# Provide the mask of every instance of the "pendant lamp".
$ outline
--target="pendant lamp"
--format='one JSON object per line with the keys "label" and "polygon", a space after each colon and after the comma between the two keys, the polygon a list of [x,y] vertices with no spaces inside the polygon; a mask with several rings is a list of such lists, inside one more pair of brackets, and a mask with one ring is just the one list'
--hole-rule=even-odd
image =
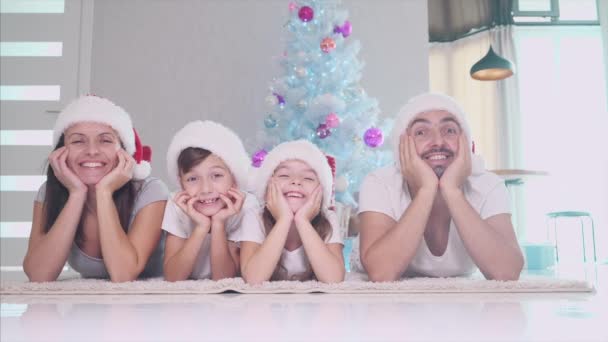
{"label": "pendant lamp", "polygon": [[509,77],[513,75],[515,71],[514,66],[512,62],[496,54],[490,44],[489,52],[481,59],[471,67],[470,72],[471,77],[476,80],[485,81],[501,80]]}

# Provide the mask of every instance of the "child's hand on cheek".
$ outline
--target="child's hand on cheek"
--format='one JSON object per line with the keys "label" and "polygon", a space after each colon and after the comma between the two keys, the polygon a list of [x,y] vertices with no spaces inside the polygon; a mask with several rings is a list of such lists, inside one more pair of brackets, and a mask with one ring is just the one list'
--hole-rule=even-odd
{"label": "child's hand on cheek", "polygon": [[219,195],[221,200],[226,204],[226,207],[222,209],[212,216],[212,226],[221,226],[217,224],[225,222],[227,218],[238,213],[242,208],[244,201],[245,197],[244,193],[235,188],[230,188],[225,196],[223,193]]}
{"label": "child's hand on cheek", "polygon": [[178,207],[195,222],[196,226],[207,230],[210,228],[211,220],[210,218],[197,211],[194,207],[194,203],[197,201],[197,197],[192,197],[185,191],[180,191],[174,196],[174,200]]}
{"label": "child's hand on cheek", "polygon": [[305,203],[299,208],[295,214],[295,222],[310,222],[319,214],[320,210],[321,203],[322,197],[321,188],[322,188],[319,184],[312,192],[308,197]]}
{"label": "child's hand on cheek", "polygon": [[293,213],[287,201],[275,180],[272,177],[267,187],[266,198],[266,206],[276,221],[286,220],[291,221],[293,218]]}

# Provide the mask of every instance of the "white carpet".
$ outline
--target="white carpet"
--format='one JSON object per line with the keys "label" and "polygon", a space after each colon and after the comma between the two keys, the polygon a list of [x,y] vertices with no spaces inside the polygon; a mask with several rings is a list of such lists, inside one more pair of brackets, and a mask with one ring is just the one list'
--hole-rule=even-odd
{"label": "white carpet", "polygon": [[493,281],[477,278],[412,278],[394,282],[376,283],[367,281],[363,274],[349,273],[345,282],[334,284],[326,284],[315,281],[300,282],[296,281],[288,281],[266,282],[257,286],[248,285],[240,278],[231,278],[218,281],[204,280],[192,280],[176,282],[167,282],[159,278],[141,280],[125,283],[113,283],[107,280],[77,278],[44,283],[19,282],[15,281],[1,281],[0,294],[5,295],[75,295],[105,294],[109,295],[124,294],[212,294],[230,291],[241,293],[393,293],[517,293],[570,292],[591,292],[595,290],[588,282],[580,280],[559,279],[542,276],[526,276],[517,281]]}

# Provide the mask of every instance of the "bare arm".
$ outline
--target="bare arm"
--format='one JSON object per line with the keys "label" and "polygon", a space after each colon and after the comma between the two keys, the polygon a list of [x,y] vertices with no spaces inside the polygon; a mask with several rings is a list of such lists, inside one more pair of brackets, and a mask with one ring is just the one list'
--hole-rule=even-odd
{"label": "bare arm", "polygon": [[164,278],[169,281],[178,281],[188,279],[192,273],[194,265],[203,243],[204,239],[208,237],[209,227],[204,227],[196,226],[189,238],[184,239],[169,233],[165,242],[164,261]]}
{"label": "bare arm", "polygon": [[397,222],[384,214],[376,212],[364,212],[359,215],[360,223],[360,250],[361,260],[371,281],[393,281],[399,278],[406,269],[414,256],[423,236],[438,188],[438,179],[433,171],[417,154],[413,137],[406,132],[400,136],[399,155],[404,187],[406,185],[412,194],[412,201]]}
{"label": "bare arm", "polygon": [[471,156],[467,149],[462,147],[468,146],[465,135],[461,133],[458,152],[453,162],[446,170],[440,180],[440,191],[448,206],[451,216],[455,223],[466,249],[476,264],[487,279],[504,280],[514,280],[518,279],[523,266],[523,257],[518,245],[509,214],[498,214],[483,220],[480,215],[468,202],[462,190],[462,185],[470,174],[472,169]]}
{"label": "bare arm", "polygon": [[308,221],[295,223],[309,261],[317,279],[322,282],[329,283],[336,283],[344,280],[345,273],[345,269],[342,251],[343,247],[341,244],[337,243],[326,244]]}
{"label": "bare arm", "polygon": [[220,199],[227,205],[223,209],[213,215],[211,222],[211,245],[210,252],[212,276],[212,280],[235,277],[239,270],[239,263],[238,248],[236,243],[227,241],[225,225],[228,218],[240,213],[245,200],[245,193],[233,187],[228,190],[226,194],[220,194]]}
{"label": "bare arm", "polygon": [[280,259],[282,251],[285,245],[288,233],[291,226],[291,219],[287,220],[278,220],[262,244],[248,241],[242,241],[240,253],[241,265],[241,273],[245,281],[250,284],[259,284],[270,279]]}
{"label": "bare arm", "polygon": [[462,191],[456,191],[444,197],[461,238],[468,252],[477,266],[487,279],[500,280],[517,280],[523,267],[524,260],[516,238],[509,214],[498,214],[483,220],[466,199]]}
{"label": "bare arm", "polygon": [[160,201],[149,204],[138,212],[128,233],[124,233],[111,193],[97,190],[97,213],[101,247],[104,263],[113,282],[122,282],[135,280],[144,269],[150,256],[160,240],[161,232],[161,225],[166,201]]}
{"label": "bare arm", "polygon": [[44,227],[46,223],[46,215],[42,203],[34,202],[32,227],[28,244],[28,250],[23,262],[23,268],[30,281],[39,282],[52,281],[56,280],[63,268],[67,260],[80,220],[84,204],[86,200],[86,193],[80,194],[71,194],[63,209],[50,229],[48,233],[44,233]]}
{"label": "bare arm", "polygon": [[224,221],[220,222],[214,222],[211,229],[211,242],[210,253],[212,276],[212,280],[235,277],[239,269],[238,250],[237,245],[233,242],[229,242],[226,237],[226,233],[224,227]]}
{"label": "bare arm", "polygon": [[416,196],[397,222],[384,214],[376,212],[364,212],[359,215],[360,223],[360,247],[361,261],[367,272],[371,281],[393,281],[398,279],[408,266],[415,254],[423,236],[433,203],[435,192],[420,190]]}
{"label": "bare arm", "polygon": [[81,219],[88,189],[76,175],[71,171],[66,162],[69,151],[64,145],[52,152],[49,157],[49,163],[58,181],[68,190],[69,196],[67,201],[49,231],[45,233],[44,228],[48,220],[42,203],[34,202],[32,227],[28,244],[28,250],[23,263],[24,270],[30,280],[39,282],[56,280],[65,265]]}

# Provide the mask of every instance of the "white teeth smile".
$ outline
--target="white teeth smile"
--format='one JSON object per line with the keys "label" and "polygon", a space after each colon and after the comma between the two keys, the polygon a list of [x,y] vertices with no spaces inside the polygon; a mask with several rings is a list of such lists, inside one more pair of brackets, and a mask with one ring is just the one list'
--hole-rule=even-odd
{"label": "white teeth smile", "polygon": [[103,165],[103,163],[97,162],[86,162],[81,164],[82,167],[91,168],[102,167]]}
{"label": "white teeth smile", "polygon": [[433,155],[428,157],[429,160],[442,160],[447,159],[447,156],[445,155]]}
{"label": "white teeth smile", "polygon": [[217,201],[217,198],[212,198],[214,199],[209,199],[201,201],[200,202],[204,204],[211,204]]}
{"label": "white teeth smile", "polygon": [[287,194],[286,192],[286,197],[297,198],[303,198],[304,196],[305,195],[295,192],[288,192]]}

